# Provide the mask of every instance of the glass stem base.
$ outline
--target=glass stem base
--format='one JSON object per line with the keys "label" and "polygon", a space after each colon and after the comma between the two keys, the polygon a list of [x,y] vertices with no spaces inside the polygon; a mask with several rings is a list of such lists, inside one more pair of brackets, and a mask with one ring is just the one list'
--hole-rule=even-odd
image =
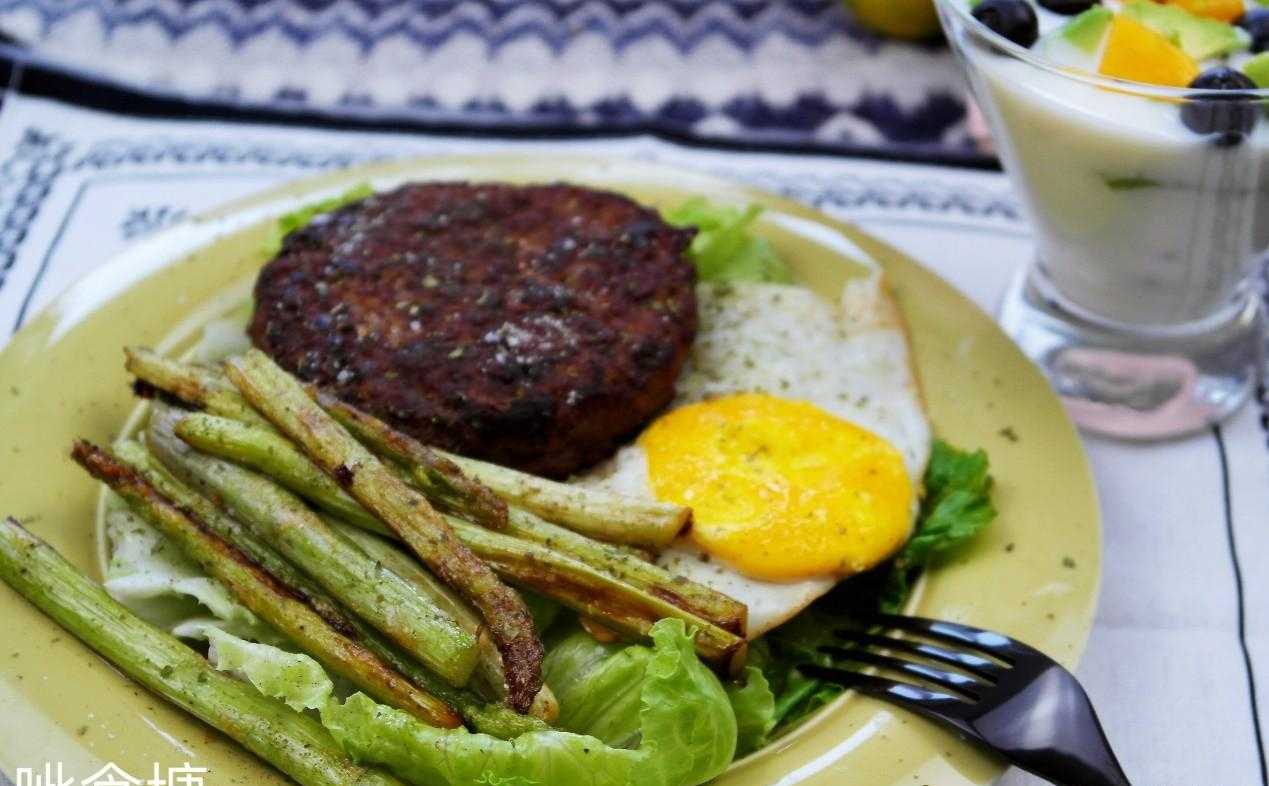
{"label": "glass stem base", "polygon": [[1047,376],[1077,424],[1087,431],[1125,439],[1154,440],[1182,436],[1210,426],[1238,410],[1254,391],[1264,367],[1264,317],[1261,293],[1252,287],[1218,316],[1196,324],[1161,328],[1104,323],[1064,307],[1038,265],[1030,265],[1018,274],[1003,301],[1000,318],[1003,327]]}

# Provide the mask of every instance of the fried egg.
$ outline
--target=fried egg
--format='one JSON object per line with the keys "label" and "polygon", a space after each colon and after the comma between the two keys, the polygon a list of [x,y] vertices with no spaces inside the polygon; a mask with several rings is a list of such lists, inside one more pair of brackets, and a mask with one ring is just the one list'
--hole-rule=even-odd
{"label": "fried egg", "polygon": [[910,537],[931,438],[903,324],[878,271],[847,283],[838,302],[832,302],[801,286],[763,283],[698,284],[700,330],[670,407],[612,459],[576,481],[582,484],[642,498],[655,498],[693,508],[691,529],[657,558],[661,565],[741,601],[749,607],[749,637],[754,639],[792,617],[842,579],[875,566],[893,554]]}

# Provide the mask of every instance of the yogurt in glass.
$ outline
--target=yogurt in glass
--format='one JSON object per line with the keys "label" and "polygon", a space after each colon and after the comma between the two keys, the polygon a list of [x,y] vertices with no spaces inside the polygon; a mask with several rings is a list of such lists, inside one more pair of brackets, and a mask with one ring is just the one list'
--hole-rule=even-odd
{"label": "yogurt in glass", "polygon": [[967,0],[938,0],[942,20],[992,128],[1005,167],[1024,204],[1035,233],[1036,258],[1017,282],[1001,311],[1004,325],[1049,376],[1082,426],[1123,437],[1155,438],[1187,433],[1228,415],[1247,398],[1259,374],[1262,323],[1257,271],[1269,242],[1269,94],[1252,80],[1265,60],[1252,50],[1261,45],[1247,29],[1151,1],[1092,3],[1079,16],[1057,14],[1030,4],[1037,30],[993,29],[975,17]]}

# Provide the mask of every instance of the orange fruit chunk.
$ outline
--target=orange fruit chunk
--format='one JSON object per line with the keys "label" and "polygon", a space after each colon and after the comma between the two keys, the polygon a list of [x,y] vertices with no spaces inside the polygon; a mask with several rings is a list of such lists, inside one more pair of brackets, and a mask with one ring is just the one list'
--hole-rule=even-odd
{"label": "orange fruit chunk", "polygon": [[1233,22],[1243,15],[1245,8],[1244,0],[1166,0],[1165,4],[1178,6],[1192,14],[1215,19],[1229,23]]}
{"label": "orange fruit chunk", "polygon": [[1165,86],[1183,87],[1189,85],[1199,73],[1199,65],[1167,38],[1142,24],[1121,14],[1113,20],[1099,70],[1102,75],[1132,81]]}

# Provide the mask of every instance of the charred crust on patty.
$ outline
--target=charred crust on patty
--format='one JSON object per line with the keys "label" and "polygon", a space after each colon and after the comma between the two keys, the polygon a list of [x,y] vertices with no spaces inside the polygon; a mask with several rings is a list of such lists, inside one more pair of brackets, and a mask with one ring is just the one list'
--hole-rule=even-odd
{"label": "charred crust on patty", "polygon": [[287,236],[279,253],[260,273],[250,334],[253,342],[293,373],[386,420],[427,444],[546,476],[565,477],[607,457],[673,398],[675,382],[697,331],[695,271],[685,255],[694,231],[668,226],[657,213],[621,195],[569,185],[519,185],[450,182],[410,184],[342,208]]}

